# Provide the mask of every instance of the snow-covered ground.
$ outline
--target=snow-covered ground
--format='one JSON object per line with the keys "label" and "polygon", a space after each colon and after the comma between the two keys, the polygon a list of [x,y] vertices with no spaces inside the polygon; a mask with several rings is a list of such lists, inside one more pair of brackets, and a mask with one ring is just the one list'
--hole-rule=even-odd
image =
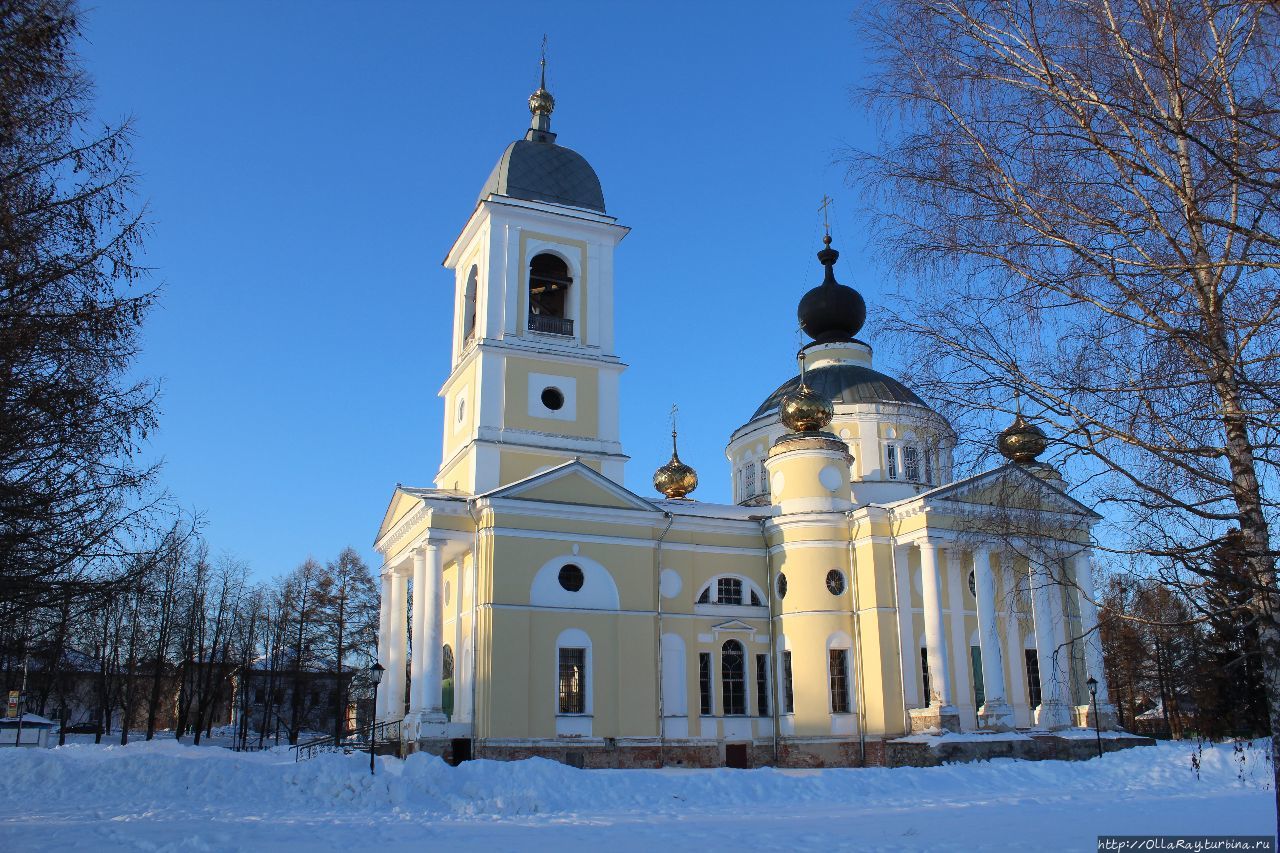
{"label": "snow-covered ground", "polygon": [[1235,754],[1229,746],[1205,747],[1194,772],[1195,745],[1168,744],[1110,754],[1087,762],[1027,762],[1008,759],[936,768],[844,770],[748,770],[582,771],[544,760],[509,763],[474,761],[453,769],[432,756],[379,760],[378,776],[369,776],[367,755],[327,755],[296,765],[287,751],[241,753],[162,740],[119,747],[72,745],[57,749],[0,749],[0,850],[375,850],[382,851],[456,849],[504,851],[604,849],[608,851],[747,850],[1094,850],[1097,834],[1267,834],[1274,830],[1270,769],[1260,749]]}

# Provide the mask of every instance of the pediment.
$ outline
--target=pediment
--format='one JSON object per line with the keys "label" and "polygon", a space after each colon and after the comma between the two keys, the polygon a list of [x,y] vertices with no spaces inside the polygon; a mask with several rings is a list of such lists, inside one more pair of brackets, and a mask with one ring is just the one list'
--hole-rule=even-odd
{"label": "pediment", "polygon": [[638,496],[579,461],[575,460],[488,493],[483,497],[510,499],[648,511],[658,511],[653,503]]}
{"label": "pediment", "polygon": [[403,487],[398,485],[395,489],[374,541],[379,541],[389,532],[407,515],[423,503],[423,499],[406,491]]}
{"label": "pediment", "polygon": [[967,505],[977,508],[998,508],[1002,510],[1025,512],[1064,513],[1097,519],[1102,517],[1091,509],[1073,498],[1060,488],[1039,478],[1021,465],[1007,464],[994,469],[926,492],[913,499],[924,506]]}
{"label": "pediment", "polygon": [[753,633],[756,629],[752,626],[740,620],[735,619],[713,626],[712,631],[716,633],[731,632],[740,632]]}

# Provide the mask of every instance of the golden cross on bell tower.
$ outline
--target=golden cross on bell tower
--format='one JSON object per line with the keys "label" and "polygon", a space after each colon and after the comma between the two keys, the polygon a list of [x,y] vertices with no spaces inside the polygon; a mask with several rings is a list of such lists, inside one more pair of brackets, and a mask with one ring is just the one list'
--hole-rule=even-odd
{"label": "golden cross on bell tower", "polygon": [[819,209],[823,216],[823,224],[826,235],[830,236],[829,213],[829,208],[834,201],[828,195],[824,194],[822,198],[822,202]]}
{"label": "golden cross on bell tower", "polygon": [[678,405],[673,403],[670,410],[670,422],[673,435],[677,432],[677,423]]}

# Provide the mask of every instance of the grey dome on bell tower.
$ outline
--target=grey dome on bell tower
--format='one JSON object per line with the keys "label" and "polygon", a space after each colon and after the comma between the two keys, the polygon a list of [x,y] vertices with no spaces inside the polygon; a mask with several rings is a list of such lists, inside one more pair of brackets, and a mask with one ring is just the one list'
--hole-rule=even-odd
{"label": "grey dome on bell tower", "polygon": [[532,114],[531,125],[524,138],[511,143],[504,152],[485,183],[479,195],[481,201],[491,194],[526,200],[546,202],[605,212],[605,203],[599,178],[585,159],[574,151],[555,143],[556,134],[550,131],[550,118],[555,106],[555,100],[545,86],[545,58],[542,63],[542,78],[539,87],[529,98],[529,107]]}

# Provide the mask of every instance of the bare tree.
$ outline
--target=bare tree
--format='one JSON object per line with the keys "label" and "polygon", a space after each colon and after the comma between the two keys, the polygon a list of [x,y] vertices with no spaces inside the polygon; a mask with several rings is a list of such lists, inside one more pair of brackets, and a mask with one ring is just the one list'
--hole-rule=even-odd
{"label": "bare tree", "polygon": [[334,740],[341,740],[344,734],[348,696],[343,674],[345,664],[369,666],[376,652],[376,641],[379,595],[369,568],[353,548],[348,547],[341,552],[337,559],[327,564],[321,577],[317,598],[317,617],[321,627],[320,644],[324,653],[333,661]]}
{"label": "bare tree", "polygon": [[891,323],[900,340],[910,340],[915,383],[973,435],[989,435],[994,413],[1011,416],[1015,397],[1045,422],[1081,496],[1115,522],[1097,545],[1132,556],[1169,586],[1223,583],[1212,551],[1237,528],[1248,595],[1218,602],[1257,627],[1271,720],[1274,766],[1280,774],[1280,613],[1270,526],[1277,505],[1267,487],[1276,476],[1280,286],[1280,68],[1277,64],[1277,8],[1270,3],[1193,0],[1004,0],[892,0],[869,10],[866,23],[881,65],[866,94],[885,118],[881,151],[854,155],[853,175],[875,193],[884,244],[923,285]]}

